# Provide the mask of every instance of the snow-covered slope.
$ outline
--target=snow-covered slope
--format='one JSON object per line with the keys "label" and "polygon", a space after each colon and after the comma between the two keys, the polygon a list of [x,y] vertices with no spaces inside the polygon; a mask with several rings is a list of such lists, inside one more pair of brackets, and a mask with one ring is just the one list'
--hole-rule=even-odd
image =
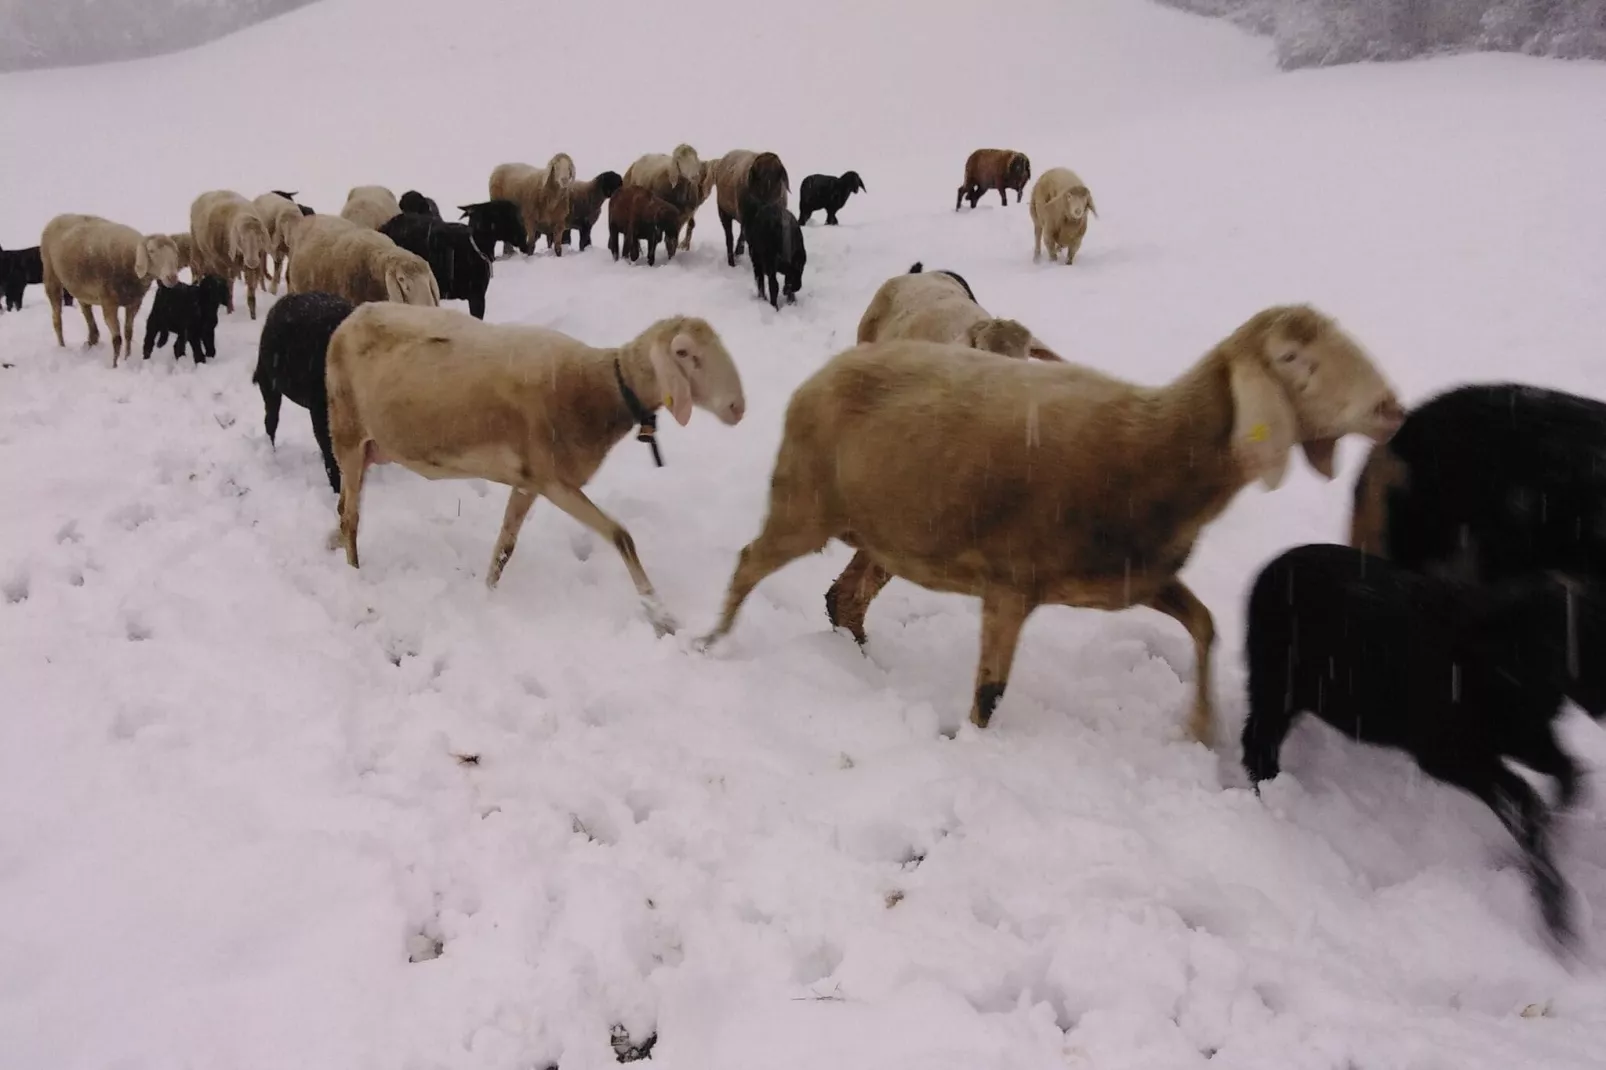
{"label": "snow-covered slope", "polygon": [[[1310,722],[1289,740],[1283,778],[1255,800],[1237,767],[1242,599],[1256,568],[1288,544],[1339,537],[1361,444],[1347,441],[1332,485],[1298,463],[1275,495],[1249,489],[1204,537],[1184,576],[1216,613],[1220,755],[1179,738],[1193,668],[1186,636],[1157,615],[1044,609],[1031,621],[994,727],[940,737],[964,718],[978,635],[975,602],[893,583],[872,610],[870,656],[826,628],[821,594],[848,557],[841,546],[790,566],[755,592],[732,639],[708,657],[686,647],[712,620],[739,547],[757,531],[787,395],[852,334],[873,287],[916,261],[961,270],[994,313],[1020,317],[1065,355],[1147,382],[1165,381],[1261,306],[1306,299],[1343,320],[1412,400],[1459,380],[1509,376],[1600,394],[1606,233],[1599,209],[1606,69],[1495,56],[1277,76],[1261,41],[1137,0],[1030,0],[1002,12],[905,2],[756,5],[710,0],[658,5],[326,1],[202,49],[151,61],[0,78],[0,243],[24,246],[56,211],[96,211],[150,230],[180,230],[199,190],[289,188],[328,211],[357,183],[420,188],[446,205],[480,199],[493,164],[569,151],[586,176],[687,139],[704,153],[774,147],[794,175],[857,168],[868,185],[835,228],[812,227],[801,303],[778,314],[754,300],[749,267],[726,268],[711,205],[691,251],[656,269],[612,263],[605,251],[498,263],[487,314],[615,343],[672,311],[707,315],[741,364],[750,408],[741,426],[666,426],[663,470],[627,439],[588,489],[631,532],[683,635],[655,640],[616,554],[549,506],[535,509],[498,591],[482,587],[505,491],[380,469],[367,485],[362,571],[323,547],[334,511],[304,412],[288,405],[274,452],[250,381],[257,327],[240,311],[219,329],[219,361],[197,369],[166,354],[112,371],[68,311],[69,349],[55,348],[39,290],[0,327],[0,784],[0,1064],[49,1068],[596,1068],[614,1065],[613,1026],[666,1068],[1240,1068],[1250,1070],[1592,1068],[1606,1042],[1600,966],[1557,963],[1537,936],[1526,886],[1493,816],[1389,754],[1361,751]],[[1032,265],[1025,207],[951,211],[964,153],[987,143],[1027,150],[1037,171],[1063,162],[1089,179],[1101,209],[1076,267]],[[1606,889],[1600,804],[1587,803],[1568,827],[1564,862],[1594,941]],[[1606,762],[1600,731],[1575,715],[1567,734],[1592,764]]]}

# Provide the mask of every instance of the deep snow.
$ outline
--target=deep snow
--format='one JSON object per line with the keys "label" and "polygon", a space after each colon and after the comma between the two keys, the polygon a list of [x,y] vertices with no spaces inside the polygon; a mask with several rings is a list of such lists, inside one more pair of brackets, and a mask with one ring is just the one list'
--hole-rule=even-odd
{"label": "deep snow", "polygon": [[[1146,382],[1165,382],[1261,306],[1305,299],[1340,318],[1412,401],[1458,381],[1510,376],[1600,395],[1606,67],[1489,56],[1278,76],[1263,44],[1225,26],[1130,0],[1042,1],[938,15],[913,2],[764,9],[717,0],[635,7],[328,0],[208,47],[151,61],[0,77],[0,145],[15,147],[0,192],[0,243],[25,246],[56,211],[96,211],[149,230],[181,230],[200,190],[286,188],[332,212],[355,183],[420,189],[446,205],[480,199],[493,164],[569,151],[586,177],[687,139],[707,156],[735,147],[776,148],[793,175],[857,168],[868,183],[832,229],[813,225],[801,302],[776,314],[754,297],[748,263],[725,267],[716,213],[705,205],[692,251],[654,269],[612,263],[605,251],[497,263],[487,318],[540,323],[609,344],[672,312],[707,315],[740,363],[749,401],[742,425],[663,423],[664,469],[627,438],[587,489],[631,531],[682,635],[656,640],[615,552],[548,505],[535,508],[497,592],[482,586],[506,491],[379,469],[365,491],[362,571],[324,547],[334,508],[303,409],[286,405],[276,452],[266,443],[245,302],[219,329],[219,361],[197,369],[165,352],[114,371],[67,309],[68,349],[55,348],[39,289],[0,329],[0,687],[0,1064],[51,1068],[610,1067],[615,1024],[667,1069],[1040,1067],[1414,1070],[1599,1066],[1606,1025],[1598,951],[1573,964],[1550,957],[1504,834],[1481,804],[1424,780],[1403,757],[1355,748],[1308,719],[1284,750],[1285,775],[1255,800],[1237,767],[1242,601],[1257,567],[1288,544],[1342,537],[1360,442],[1346,441],[1331,485],[1296,460],[1281,491],[1247,490],[1204,536],[1184,576],[1216,614],[1220,755],[1181,740],[1193,659],[1181,629],[1155,614],[1043,609],[1032,619],[992,729],[962,728],[978,640],[976,603],[894,582],[871,611],[869,657],[826,628],[822,595],[846,548],[797,562],[758,588],[732,637],[706,657],[687,648],[713,619],[739,547],[758,530],[785,400],[799,380],[848,343],[875,285],[917,260],[962,271],[993,313],[1020,317],[1062,354]],[[1025,206],[951,211],[964,153],[981,144],[1017,147],[1087,178],[1100,208],[1076,267],[1033,265]],[[1594,942],[1606,889],[1600,802],[1584,802],[1562,854]],[[1601,730],[1574,714],[1567,733],[1590,764],[1606,762]],[[121,95],[131,118],[85,123]]]}

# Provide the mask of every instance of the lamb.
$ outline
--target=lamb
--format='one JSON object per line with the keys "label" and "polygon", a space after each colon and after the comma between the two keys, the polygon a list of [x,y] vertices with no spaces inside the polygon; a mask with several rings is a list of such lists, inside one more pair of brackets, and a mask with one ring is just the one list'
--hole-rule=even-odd
{"label": "lamb", "polygon": [[377,230],[387,221],[402,212],[401,205],[391,190],[378,184],[354,187],[348,191],[348,197],[340,213],[341,217],[362,227]]}
{"label": "lamb", "polygon": [[[742,215],[745,204],[755,208],[770,204],[785,207],[790,187],[787,171],[779,157],[772,152],[754,153],[747,150],[732,150],[715,162],[716,205],[725,237],[728,266],[734,267],[736,255],[742,252],[747,243],[746,223]],[[742,223],[743,233],[733,246],[732,222]]]}
{"label": "lamb", "polygon": [[620,257],[619,242],[623,236],[627,258],[633,263],[639,260],[639,241],[647,241],[649,266],[654,266],[658,241],[664,241],[669,259],[673,259],[677,246],[677,236],[682,215],[678,207],[640,186],[622,186],[609,200],[609,230],[608,249],[616,262]]}
{"label": "lamb", "polygon": [[227,311],[233,312],[233,278],[243,274],[247,290],[247,304],[251,320],[256,318],[256,292],[267,272],[267,260],[270,244],[266,224],[252,201],[231,190],[214,190],[199,195],[192,203],[190,214],[190,232],[194,243],[192,271],[220,276],[228,282]]}
{"label": "lamb", "polygon": [[642,155],[628,167],[622,178],[622,186],[643,188],[676,207],[682,216],[676,227],[677,237],[683,225],[687,235],[679,244],[689,250],[691,235],[695,228],[695,213],[713,189],[712,161],[700,161],[695,148],[682,142],[669,154],[654,153]]}
{"label": "lamb", "polygon": [[858,345],[837,355],[798,388],[789,402],[763,530],[740,554],[717,626],[698,642],[703,649],[729,631],[744,600],[762,578],[835,538],[866,554],[867,571],[838,579],[827,599],[827,617],[863,643],[865,610],[894,574],[932,590],[981,596],[982,642],[969,719],[986,728],[1003,694],[1022,627],[1034,608],[1056,604],[1110,610],[1145,605],[1181,622],[1193,639],[1198,664],[1190,733],[1203,742],[1211,737],[1210,660],[1215,625],[1208,610],[1178,577],[1200,532],[1251,481],[1280,486],[1295,443],[1316,471],[1331,479],[1336,441],[1351,432],[1382,440],[1404,416],[1391,388],[1360,346],[1329,318],[1308,306],[1278,306],[1257,312],[1168,387],[1136,386],[1079,365],[1010,359],[968,347],[902,339]]}
{"label": "lamb", "polygon": [[511,255],[514,249],[524,249],[528,239],[519,207],[509,200],[489,200],[459,207],[462,219],[466,219],[477,248],[490,260],[496,260],[496,242],[503,242],[505,255]]}
{"label": "lamb", "polygon": [[320,291],[338,294],[355,304],[386,301],[429,306],[437,305],[441,298],[438,283],[425,259],[401,247],[380,231],[367,229],[337,216],[314,216],[303,220],[294,237],[288,280],[289,293]]}
{"label": "lamb", "polygon": [[1552,569],[1583,579],[1606,579],[1606,473],[1598,460],[1606,451],[1606,404],[1588,397],[1511,382],[1469,384],[1441,393],[1411,411],[1393,441],[1371,449],[1354,489],[1350,545],[1387,558],[1406,568],[1486,583]]}
{"label": "lamb", "polygon": [[410,190],[402,194],[398,202],[401,212],[424,215],[437,220],[442,219],[437,203],[432,199],[415,190]]}
{"label": "lamb", "polygon": [[506,484],[512,489],[485,583],[493,589],[512,553],[521,525],[539,495],[613,544],[623,560],[659,635],[676,630],[642,567],[630,533],[598,508],[582,491],[614,445],[635,427],[656,452],[656,410],[663,404],[683,426],[696,405],[730,425],[739,424],[746,406],[738,370],[714,329],[701,318],[677,316],[657,321],[619,348],[595,348],[559,332],[534,326],[484,324],[454,311],[372,305],[357,309],[335,332],[329,346],[326,373],[331,437],[341,474],[339,538],[351,567],[358,567],[357,534],[364,474],[370,464],[395,462],[427,478],[478,478]]}
{"label": "lamb", "polygon": [[[117,365],[126,338],[130,354],[134,338],[133,323],[153,279],[164,287],[177,283],[180,266],[177,249],[171,238],[163,234],[142,235],[135,229],[94,215],[66,213],[53,217],[42,231],[40,245],[42,283],[51,308],[52,324],[59,346],[64,346],[61,309],[65,290],[77,297],[88,329],[88,346],[99,344],[99,331],[93,315],[94,306],[101,306],[113,343],[113,368]],[[119,327],[117,312],[124,309],[124,323]]]}
{"label": "lamb", "polygon": [[749,236],[749,255],[760,299],[765,298],[765,285],[767,280],[769,302],[778,312],[777,272],[784,277],[783,292],[789,304],[794,303],[800,288],[807,257],[803,233],[798,219],[787,207],[770,204],[755,206],[749,204],[745,215],[744,230]]}
{"label": "lamb", "polygon": [[1007,189],[1016,190],[1018,204],[1031,174],[1030,161],[1026,155],[1017,151],[1000,149],[977,149],[967,157],[962,184],[958,188],[955,210],[959,210],[961,201],[968,197],[972,210],[986,191],[997,190],[1003,203],[1007,207]]}
{"label": "lamb", "polygon": [[1088,227],[1088,213],[1097,214],[1090,191],[1074,171],[1063,167],[1055,167],[1044,172],[1033,186],[1029,208],[1034,232],[1033,262],[1040,259],[1042,245],[1046,244],[1050,262],[1056,260],[1060,248],[1065,250],[1065,264],[1070,265],[1079,249]]}
{"label": "lamb", "polygon": [[147,317],[143,346],[143,359],[149,359],[154,349],[165,346],[170,335],[174,335],[174,355],[176,360],[184,355],[186,344],[190,349],[193,362],[197,365],[216,356],[215,333],[219,310],[226,301],[227,281],[218,276],[206,275],[193,284],[177,282],[168,287],[158,287],[151,310]]}
{"label": "lamb", "polygon": [[[13,311],[21,308],[24,289],[29,285],[40,285],[43,281],[43,272],[39,246],[15,250],[0,250],[0,293],[4,293],[4,309]],[[69,307],[73,304],[72,294],[62,291],[63,304]]]}
{"label": "lamb", "polygon": [[329,483],[336,494],[340,489],[340,475],[330,443],[325,367],[327,349],[332,332],[352,313],[354,305],[338,295],[316,291],[288,294],[268,311],[259,340],[259,355],[252,382],[259,387],[264,403],[266,433],[275,450],[281,400],[285,397],[308,410]]}
{"label": "lamb", "polygon": [[1247,630],[1249,713],[1242,732],[1243,764],[1255,788],[1280,772],[1279,752],[1292,723],[1307,710],[1352,739],[1408,752],[1425,774],[1478,797],[1494,811],[1525,853],[1535,894],[1550,934],[1563,944],[1572,938],[1563,881],[1551,855],[1552,812],[1524,779],[1503,764],[1508,757],[1558,781],[1560,809],[1570,808],[1578,793],[1578,765],[1555,738],[1554,723],[1570,698],[1598,722],[1606,711],[1606,687],[1599,656],[1606,647],[1606,604],[1595,584],[1576,586],[1542,574],[1490,588],[1430,577],[1348,546],[1315,544],[1288,549],[1262,569],[1251,590]]}
{"label": "lamb", "polygon": [[978,303],[965,279],[952,271],[923,272],[923,263],[915,262],[906,274],[891,277],[877,289],[859,323],[856,341],[864,343],[901,338],[967,346],[1018,359],[1032,358],[1058,362],[1063,360],[1016,320],[992,318]]}
{"label": "lamb", "polygon": [[519,206],[522,222],[528,237],[524,255],[532,255],[539,237],[546,236],[554,255],[562,256],[562,235],[569,223],[571,195],[570,189],[574,176],[574,164],[566,153],[555,154],[545,168],[538,169],[523,163],[504,163],[493,169],[489,182],[489,197],[494,200],[510,200]]}
{"label": "lamb", "polygon": [[622,176],[613,171],[604,171],[591,180],[575,181],[570,185],[570,215],[562,239],[565,244],[570,242],[571,230],[577,234],[578,250],[583,251],[592,244],[592,231],[600,216],[603,206],[622,185]]}
{"label": "lamb", "polygon": [[862,180],[856,171],[849,170],[840,176],[813,174],[806,177],[800,186],[799,209],[800,224],[807,225],[811,213],[822,210],[826,211],[826,225],[838,225],[837,212],[843,208],[851,194],[855,192],[867,192]]}
{"label": "lamb", "polygon": [[437,283],[442,299],[467,300],[471,316],[477,319],[484,319],[488,286],[492,276],[492,264],[475,244],[469,227],[460,223],[447,223],[424,214],[404,212],[386,223],[379,231],[401,247],[425,259]]}
{"label": "lamb", "polygon": [[269,293],[277,294],[289,257],[290,236],[303,217],[301,207],[295,203],[292,197],[278,191],[273,191],[257,196],[253,202],[267,229],[268,249],[273,265],[268,281]]}

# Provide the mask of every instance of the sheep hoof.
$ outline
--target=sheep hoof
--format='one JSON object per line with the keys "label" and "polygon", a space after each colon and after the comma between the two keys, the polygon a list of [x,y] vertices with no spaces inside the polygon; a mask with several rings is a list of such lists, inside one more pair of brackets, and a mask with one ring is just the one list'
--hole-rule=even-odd
{"label": "sheep hoof", "polygon": [[678,624],[670,613],[654,600],[643,600],[647,616],[654,629],[656,636],[660,638],[674,635],[678,629]]}

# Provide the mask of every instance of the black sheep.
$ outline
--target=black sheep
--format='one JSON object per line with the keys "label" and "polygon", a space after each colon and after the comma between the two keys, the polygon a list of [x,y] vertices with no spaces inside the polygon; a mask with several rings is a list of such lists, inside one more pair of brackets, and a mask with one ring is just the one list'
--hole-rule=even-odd
{"label": "black sheep", "polygon": [[461,223],[446,223],[422,214],[403,212],[380,226],[380,231],[401,247],[422,257],[428,262],[438,284],[442,298],[467,300],[471,316],[484,319],[486,293],[492,273],[491,263],[476,244],[469,227]]}
{"label": "black sheep", "polygon": [[796,216],[784,206],[753,204],[743,210],[743,222],[748,244],[748,252],[760,298],[765,298],[766,279],[768,286],[767,300],[778,310],[777,273],[784,277],[784,285],[781,290],[789,303],[795,303],[795,295],[801,288],[802,277],[807,258],[802,229]]}
{"label": "black sheep", "polygon": [[1443,393],[1412,409],[1391,440],[1372,449],[1355,486],[1350,543],[1416,570],[1441,572],[1486,582],[1551,568],[1583,577],[1606,579],[1606,403],[1558,391],[1512,383],[1466,385]]}
{"label": "black sheep", "polygon": [[415,190],[409,190],[400,197],[398,202],[402,212],[424,215],[436,220],[442,219],[436,202]]}
{"label": "black sheep", "polygon": [[514,203],[503,198],[459,206],[463,218],[467,220],[475,244],[489,261],[496,259],[496,242],[503,242],[505,254],[510,255],[515,249],[523,251],[528,238],[519,207]]}
{"label": "black sheep", "polygon": [[219,309],[226,304],[228,282],[219,276],[206,275],[194,284],[178,282],[170,286],[158,285],[150,312],[147,317],[142,356],[148,360],[155,349],[166,345],[170,334],[174,336],[174,355],[176,360],[184,355],[186,344],[190,347],[192,360],[198,365],[216,356],[215,334]]}
{"label": "black sheep", "polygon": [[[29,285],[41,285],[43,280],[42,263],[38,246],[0,252],[0,290],[4,297],[4,305],[7,310],[21,309],[24,290]],[[63,291],[63,305],[73,306],[72,296]]]}
{"label": "black sheep", "polygon": [[1279,751],[1294,719],[1307,710],[1352,739],[1408,752],[1424,773],[1482,799],[1516,838],[1529,864],[1533,887],[1549,932],[1563,943],[1571,936],[1565,889],[1550,852],[1551,810],[1525,781],[1502,763],[1509,757],[1559,781],[1559,807],[1570,807],[1577,795],[1578,767],[1554,737],[1553,723],[1569,698],[1598,720],[1606,710],[1606,607],[1600,588],[1538,575],[1489,588],[1428,576],[1346,546],[1306,544],[1281,554],[1260,572],[1250,595],[1246,646],[1249,711],[1242,733],[1243,765],[1255,786],[1280,772]]}
{"label": "black sheep", "polygon": [[801,225],[806,225],[812,213],[821,210],[826,211],[826,225],[838,225],[837,213],[845,204],[853,192],[868,192],[858,173],[850,170],[839,176],[816,174],[805,177],[800,187],[799,200],[799,217]]}
{"label": "black sheep", "polygon": [[265,408],[265,430],[274,447],[282,396],[308,409],[331,488],[338,494],[341,476],[331,448],[325,378],[325,357],[331,335],[355,307],[341,296],[322,292],[300,292],[281,297],[267,313],[260,336],[258,361],[252,380],[260,388]]}

